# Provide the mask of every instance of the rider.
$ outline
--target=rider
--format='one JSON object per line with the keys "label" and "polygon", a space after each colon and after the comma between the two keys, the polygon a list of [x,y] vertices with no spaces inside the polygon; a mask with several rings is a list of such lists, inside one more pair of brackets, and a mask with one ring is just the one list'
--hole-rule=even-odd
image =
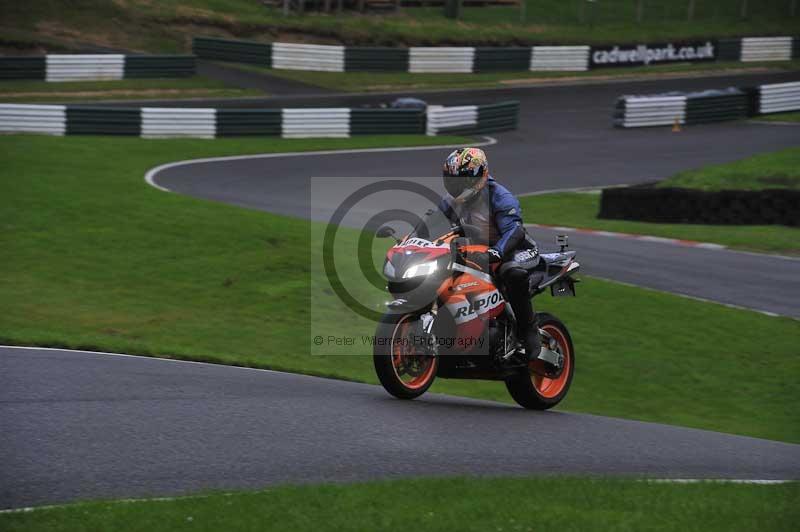
{"label": "rider", "polygon": [[517,320],[517,332],[528,361],[536,360],[541,350],[541,342],[538,331],[538,320],[529,295],[529,284],[530,270],[539,260],[537,244],[524,229],[519,202],[510,191],[490,177],[486,155],[481,149],[468,147],[455,150],[446,159],[443,168],[444,187],[448,193],[439,204],[439,208],[452,222],[476,226],[480,231],[480,240],[490,246],[486,254],[470,254],[469,258],[483,264],[501,263],[497,271]]}

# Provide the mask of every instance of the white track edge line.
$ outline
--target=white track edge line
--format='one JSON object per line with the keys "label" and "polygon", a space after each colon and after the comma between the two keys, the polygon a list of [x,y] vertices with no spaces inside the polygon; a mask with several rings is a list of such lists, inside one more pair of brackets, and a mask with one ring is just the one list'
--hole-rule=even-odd
{"label": "white track edge line", "polygon": [[[162,356],[141,355],[77,349],[49,347],[26,346],[6,345],[0,344],[0,349],[32,350],[49,351],[61,351],[65,352],[112,356],[144,360],[152,360],[191,364],[218,367],[264,372],[315,378],[326,378],[313,375],[268,369],[219,363],[172,358],[166,358]],[[354,382],[340,379],[335,379],[344,382]]]}
{"label": "white track edge line", "polygon": [[608,278],[595,275],[586,275],[589,277],[600,280],[630,287],[642,289],[654,292],[676,296],[705,303],[709,303],[719,305],[733,309],[758,313],[770,317],[787,318],[800,322],[800,318],[751,307],[747,307],[729,303],[708,299],[679,292],[675,292],[659,289],[637,284]]}
{"label": "white track edge line", "polygon": [[580,233],[582,234],[600,236],[630,240],[647,241],[683,247],[713,250],[759,257],[767,257],[790,261],[800,261],[800,257],[769,253],[764,253],[735,249],[731,248],[726,245],[707,242],[693,241],[682,239],[649,235],[608,231],[588,228],[583,228],[530,223],[525,223],[526,227],[538,228],[549,230]]}
{"label": "white track edge line", "polygon": [[[155,179],[158,173],[171,168],[196,164],[254,159],[260,159],[284,157],[317,156],[346,154],[363,153],[414,151],[455,148],[461,147],[461,145],[452,145],[415,146],[399,147],[331,150],[273,153],[215,157],[184,160],[163,164],[148,170],[144,177],[145,182],[156,189],[166,192],[173,192],[169,189],[156,183]],[[480,143],[470,144],[476,147],[495,145],[498,141],[492,136],[482,136],[485,140]]]}
{"label": "white track edge line", "polygon": [[660,479],[644,479],[643,482],[654,483],[677,483],[682,484],[705,483],[719,483],[742,484],[765,485],[773,485],[800,482],[800,480],[784,479],[734,479],[712,478],[705,479],[701,478],[676,478],[674,479],[666,478]]}
{"label": "white track edge line", "polygon": [[[36,511],[66,508],[79,504],[93,503],[108,504],[123,504],[157,502],[165,502],[195,499],[201,499],[211,497],[211,495],[192,495],[169,497],[139,498],[127,498],[108,501],[78,501],[62,504],[0,509],[0,514],[30,513]],[[795,483],[800,482],[800,480],[786,479],[736,479],[714,478],[703,479],[699,478],[690,479],[680,478],[674,479],[664,478],[660,479],[655,478],[651,479],[638,479],[639,482],[648,483],[665,483],[688,484],[702,483],[717,484],[775,485]],[[234,492],[217,494],[224,496],[233,496]],[[611,480],[615,477],[604,477]]]}
{"label": "white track edge line", "polygon": [[[171,168],[213,162],[220,162],[253,159],[259,159],[285,157],[314,156],[361,153],[413,151],[454,148],[460,147],[460,145],[435,145],[433,146],[422,146],[356,149],[344,150],[331,150],[300,152],[291,152],[230,156],[193,159],[171,162],[154,167],[147,171],[144,177],[145,182],[151,186],[164,192],[171,192],[173,191],[155,182],[158,173]],[[518,194],[518,196],[532,196],[566,192],[578,192],[595,190],[605,188],[614,188],[628,186],[624,184],[616,184],[614,185],[603,185],[544,190]],[[782,255],[735,250],[731,250],[727,246],[711,243],[700,242],[699,245],[689,246],[684,244],[684,247],[699,247],[703,249],[725,249],[732,252],[760,256],[767,256],[800,262],[800,258]],[[479,147],[497,144],[497,139],[490,136],[483,136],[484,142],[472,144],[472,146]],[[580,231],[580,228],[565,227],[561,228],[541,226],[552,229],[562,229],[566,231]],[[605,236],[613,236],[611,232],[606,232]],[[625,233],[612,233],[622,237]],[[649,235],[631,235],[648,237]],[[539,224],[525,224],[535,226]],[[675,241],[674,245],[681,245]]]}

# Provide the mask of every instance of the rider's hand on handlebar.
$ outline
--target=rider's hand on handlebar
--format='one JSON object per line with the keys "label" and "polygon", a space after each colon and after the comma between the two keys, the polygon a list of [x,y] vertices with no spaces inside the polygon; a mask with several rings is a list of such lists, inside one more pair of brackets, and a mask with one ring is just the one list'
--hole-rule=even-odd
{"label": "rider's hand on handlebar", "polygon": [[501,262],[502,259],[498,251],[490,247],[487,252],[468,252],[465,257],[468,260],[480,265],[481,269],[488,270],[491,264]]}

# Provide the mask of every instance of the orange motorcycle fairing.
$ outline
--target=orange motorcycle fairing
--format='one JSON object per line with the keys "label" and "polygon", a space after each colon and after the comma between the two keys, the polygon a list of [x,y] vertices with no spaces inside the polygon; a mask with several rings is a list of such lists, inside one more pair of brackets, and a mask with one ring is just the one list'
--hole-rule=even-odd
{"label": "orange motorcycle fairing", "polygon": [[[455,329],[448,340],[454,351],[469,351],[486,344],[479,341],[485,337],[489,321],[505,313],[505,300],[488,272],[479,269],[479,264],[469,268],[474,272],[461,272],[443,282],[439,290],[440,303],[453,319]],[[460,247],[461,252],[485,252],[488,247],[474,245]]]}

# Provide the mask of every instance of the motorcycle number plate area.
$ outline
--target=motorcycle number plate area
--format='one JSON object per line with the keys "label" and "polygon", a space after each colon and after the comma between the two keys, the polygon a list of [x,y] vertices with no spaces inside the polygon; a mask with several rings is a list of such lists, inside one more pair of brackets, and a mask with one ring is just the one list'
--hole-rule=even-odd
{"label": "motorcycle number plate area", "polygon": [[561,280],[551,285],[551,295],[554,297],[560,297],[575,296],[575,289],[574,282],[570,280]]}

